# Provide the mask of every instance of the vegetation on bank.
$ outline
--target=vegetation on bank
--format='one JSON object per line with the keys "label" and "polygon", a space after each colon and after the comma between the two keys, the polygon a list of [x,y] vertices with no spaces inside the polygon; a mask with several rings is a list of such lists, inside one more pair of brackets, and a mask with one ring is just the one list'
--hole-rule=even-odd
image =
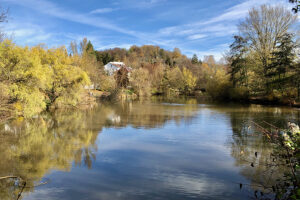
{"label": "vegetation on bank", "polygon": [[31,48],[25,47],[20,47],[8,40],[6,40],[0,43],[0,86],[1,111],[14,115],[21,115],[25,117],[30,117],[52,106],[58,107],[64,105],[77,105],[81,99],[81,91],[83,90],[83,86],[90,83],[90,80],[86,72],[82,69],[80,64],[76,58],[68,56],[67,50],[63,47],[54,49],[46,49],[41,46],[36,46]]}
{"label": "vegetation on bank", "polygon": [[[49,49],[42,45],[31,47],[21,47],[8,40],[1,33],[0,47],[0,118],[19,115],[30,117],[46,109],[68,106],[75,106],[86,100],[88,96],[93,96],[91,92],[83,88],[93,86],[94,89],[116,95],[120,90],[122,95],[147,96],[160,94],[175,95],[192,95],[206,91],[213,98],[219,100],[229,99],[236,100],[262,99],[267,101],[292,103],[299,99],[300,89],[300,75],[299,48],[295,27],[296,16],[281,6],[268,6],[264,5],[259,8],[252,8],[244,21],[238,25],[239,35],[234,36],[234,41],[230,46],[230,50],[220,62],[216,62],[212,55],[206,56],[201,62],[195,54],[192,58],[185,57],[177,47],[172,51],[168,51],[156,46],[148,45],[131,47],[127,50],[118,48],[100,51],[94,50],[92,43],[85,38],[78,44],[72,41],[69,48],[63,47]],[[132,68],[130,75],[126,70],[120,70],[111,77],[104,70],[103,66],[111,61],[121,61]],[[5,12],[1,17],[0,22],[4,22],[6,17]]]}
{"label": "vegetation on bank", "polygon": [[[269,181],[272,177],[275,181],[273,182],[265,181],[259,182],[255,186],[253,185],[255,189],[254,194],[255,199],[272,199],[281,200],[288,199],[295,200],[300,198],[300,150],[300,131],[299,126],[293,123],[288,122],[288,129],[283,130],[273,125],[263,121],[265,123],[270,126],[270,130],[267,129],[254,122],[253,123],[258,130],[265,136],[265,139],[269,141],[272,146],[273,151],[269,154],[269,159],[260,159],[262,152],[255,152],[255,158],[249,162],[252,168],[258,168],[261,166],[265,166],[266,168],[263,173],[269,174]],[[277,170],[283,173],[280,174],[273,173]],[[240,189],[242,189],[244,184],[242,182],[240,185]],[[260,166],[257,165],[257,159],[258,161]]]}
{"label": "vegetation on bank", "polygon": [[[299,35],[297,23],[297,15],[292,14],[290,11],[280,6],[270,6],[264,5],[259,8],[252,8],[245,20],[238,25],[239,35],[234,36],[234,41],[231,45],[227,56],[229,63],[228,71],[233,89],[246,96],[252,98],[260,98],[267,101],[287,103],[291,104],[300,97],[300,82]],[[225,84],[223,88],[229,88]],[[233,96],[229,93],[229,97]]]}

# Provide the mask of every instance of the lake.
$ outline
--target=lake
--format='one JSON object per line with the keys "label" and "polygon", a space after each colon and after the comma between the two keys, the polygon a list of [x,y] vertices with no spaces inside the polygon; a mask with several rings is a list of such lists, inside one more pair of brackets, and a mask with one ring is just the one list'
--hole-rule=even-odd
{"label": "lake", "polygon": [[[16,199],[21,190],[25,179],[26,183],[20,199],[29,200],[37,199],[66,200],[87,199],[91,200],[152,199],[250,199],[254,197],[253,193],[260,185],[271,186],[279,175],[280,177],[285,169],[274,168],[270,169],[265,165],[268,161],[273,150],[272,146],[264,136],[258,131],[253,122],[257,123],[266,128],[271,128],[265,122],[270,123],[282,128],[286,127],[288,121],[300,124],[300,110],[295,108],[275,107],[269,107],[258,105],[222,104],[209,103],[191,98],[171,99],[154,98],[150,100],[113,102],[104,102],[95,107],[88,110],[63,110],[52,113],[44,113],[30,120],[16,119],[0,125],[0,177],[11,175],[22,177],[18,179],[8,179],[0,180],[0,200]],[[240,183],[244,184],[241,189]]]}

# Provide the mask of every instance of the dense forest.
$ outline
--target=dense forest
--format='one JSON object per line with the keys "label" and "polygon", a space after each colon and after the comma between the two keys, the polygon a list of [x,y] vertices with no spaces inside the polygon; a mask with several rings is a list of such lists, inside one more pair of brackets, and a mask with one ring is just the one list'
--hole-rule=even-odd
{"label": "dense forest", "polygon": [[[138,97],[156,95],[208,95],[217,100],[257,100],[278,103],[295,104],[299,101],[300,87],[299,32],[297,22],[297,15],[283,7],[265,5],[250,9],[248,15],[238,26],[239,34],[234,36],[229,51],[225,53],[222,62],[216,62],[212,55],[207,56],[201,61],[195,54],[191,59],[181,53],[180,49],[176,48],[171,51],[153,45],[133,46],[128,49],[115,48],[101,51],[95,50],[91,42],[85,37],[78,45],[75,40],[68,47],[48,48],[44,45],[39,45],[32,47],[23,47],[16,45],[13,41],[6,39],[5,33],[1,32],[0,45],[0,118],[4,119],[13,116],[31,117],[44,110],[68,106],[76,106],[82,103],[86,103],[87,96],[93,96],[93,92],[83,88],[93,85],[95,91],[106,92],[117,96],[124,95],[129,95]],[[132,73],[121,69],[110,77],[104,70],[104,65],[112,61],[120,61],[132,68]],[[5,22],[8,14],[2,10],[0,22]]]}

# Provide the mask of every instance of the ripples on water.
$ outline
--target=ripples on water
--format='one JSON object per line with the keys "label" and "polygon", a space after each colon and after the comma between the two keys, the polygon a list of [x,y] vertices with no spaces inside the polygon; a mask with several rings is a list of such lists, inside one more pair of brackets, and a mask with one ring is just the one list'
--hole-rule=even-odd
{"label": "ripples on water", "polygon": [[[300,119],[300,111],[296,109],[250,105],[244,106],[232,104],[220,105],[199,102],[194,99],[169,99],[161,100],[109,103],[103,103],[88,111],[58,111],[54,113],[45,113],[31,120],[17,119],[0,125],[0,153],[1,157],[0,168],[0,176],[15,175],[27,181],[27,185],[22,195],[22,199],[110,199],[250,199],[258,184],[270,185],[279,176],[283,173],[284,169],[278,169],[270,175],[264,164],[269,158],[272,148],[251,124],[251,120],[259,123],[266,121],[283,128],[288,121],[299,123]],[[0,180],[0,199],[8,200],[16,198],[20,190],[15,180]],[[250,185],[240,190],[239,185],[240,181]],[[33,186],[49,179],[47,184],[37,187]],[[256,160],[253,152],[260,152]],[[255,167],[251,167],[249,162],[255,162]]]}

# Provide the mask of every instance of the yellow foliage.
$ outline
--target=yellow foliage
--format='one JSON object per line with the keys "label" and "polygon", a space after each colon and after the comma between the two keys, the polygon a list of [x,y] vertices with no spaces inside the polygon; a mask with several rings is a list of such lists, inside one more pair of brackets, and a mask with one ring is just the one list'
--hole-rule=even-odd
{"label": "yellow foliage", "polygon": [[150,78],[148,70],[141,68],[135,70],[131,73],[130,80],[131,84],[136,93],[140,96],[146,96],[150,95],[151,91],[151,85]]}
{"label": "yellow foliage", "polygon": [[175,89],[179,91],[183,91],[184,89],[184,82],[183,75],[180,69],[178,68],[180,67],[177,67],[170,69],[167,73],[168,82],[169,86],[173,89]]}
{"label": "yellow foliage", "polygon": [[72,105],[76,104],[79,100],[78,95],[85,84],[89,84],[90,82],[88,75],[80,67],[76,65],[77,59],[69,56],[65,47],[47,50],[40,45],[31,48],[27,47],[21,47],[16,45],[9,40],[6,40],[0,43],[0,85],[6,85],[7,95],[11,102],[14,102],[14,106],[18,114],[21,112],[23,116],[30,117],[46,109],[47,104],[51,104],[58,100],[63,101],[69,104],[71,100]]}
{"label": "yellow foliage", "polygon": [[192,72],[185,68],[183,68],[183,77],[185,85],[185,89],[187,93],[191,93],[195,88],[196,86],[197,78],[194,76],[193,76]]}
{"label": "yellow foliage", "polygon": [[229,91],[231,84],[229,80],[229,76],[228,75],[224,70],[218,69],[215,74],[211,74],[210,78],[209,79],[207,87],[207,91],[213,99],[224,99],[229,98]]}

